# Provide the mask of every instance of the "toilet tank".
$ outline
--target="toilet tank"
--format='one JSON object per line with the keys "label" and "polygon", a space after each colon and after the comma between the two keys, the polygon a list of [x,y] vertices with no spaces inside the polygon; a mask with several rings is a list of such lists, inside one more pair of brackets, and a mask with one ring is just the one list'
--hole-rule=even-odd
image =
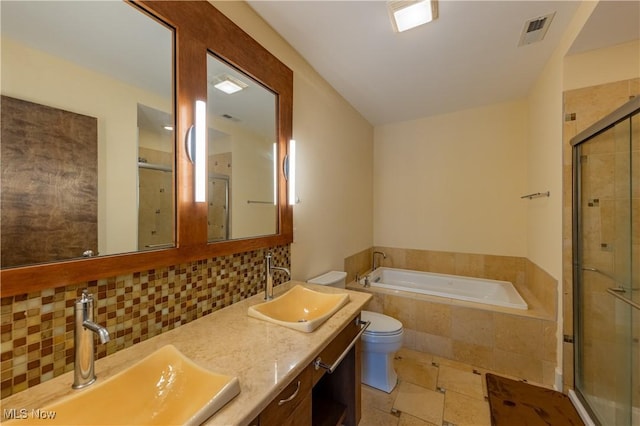
{"label": "toilet tank", "polygon": [[347,273],[343,271],[331,271],[324,274],[308,280],[307,282],[312,284],[325,285],[338,288],[346,288],[346,279]]}

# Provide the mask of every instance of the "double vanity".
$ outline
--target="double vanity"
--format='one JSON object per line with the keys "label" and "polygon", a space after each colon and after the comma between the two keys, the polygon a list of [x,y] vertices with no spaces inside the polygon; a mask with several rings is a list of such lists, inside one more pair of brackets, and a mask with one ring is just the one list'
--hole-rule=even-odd
{"label": "double vanity", "polygon": [[[55,418],[50,421],[34,418],[34,414],[48,415],[56,411],[57,420],[72,425],[73,418],[62,419],[66,413],[91,413],[97,424],[167,423],[221,425],[356,425],[360,417],[360,370],[359,337],[364,327],[359,320],[360,312],[371,296],[365,293],[291,281],[276,287],[273,301],[265,302],[262,293],[99,360],[95,362],[96,383],[84,389],[72,390],[73,371],[2,400],[4,410],[27,414],[15,424],[55,424]],[[136,417],[121,411],[128,402],[133,408]],[[88,417],[77,417],[78,424],[87,424]],[[180,384],[178,392],[172,389],[172,381]],[[161,377],[154,384],[148,377]],[[116,420],[115,415],[126,416]],[[147,388],[156,389],[149,394]]]}

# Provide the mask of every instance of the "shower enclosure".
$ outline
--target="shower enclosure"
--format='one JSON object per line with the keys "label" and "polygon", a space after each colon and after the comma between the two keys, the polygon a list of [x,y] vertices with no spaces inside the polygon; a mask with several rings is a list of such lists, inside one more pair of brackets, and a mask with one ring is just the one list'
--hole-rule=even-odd
{"label": "shower enclosure", "polygon": [[229,204],[230,206],[229,176],[220,174],[210,174],[208,180],[208,200],[209,204],[208,213],[208,241],[211,242],[229,240]]}
{"label": "shower enclosure", "polygon": [[572,139],[573,153],[573,255],[575,350],[575,390],[580,401],[596,424],[609,425],[640,425],[640,358],[639,351],[640,325],[640,167],[640,98],[635,98]]}
{"label": "shower enclosure", "polygon": [[138,161],[138,251],[172,247],[173,243],[173,172],[171,167],[158,164],[147,163],[146,161]]}

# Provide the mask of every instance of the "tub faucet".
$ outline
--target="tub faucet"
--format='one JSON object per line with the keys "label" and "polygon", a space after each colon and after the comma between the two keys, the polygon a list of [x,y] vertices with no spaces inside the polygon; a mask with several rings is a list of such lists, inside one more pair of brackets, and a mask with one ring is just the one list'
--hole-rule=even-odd
{"label": "tub faucet", "polygon": [[362,285],[366,288],[370,287],[370,279],[368,274],[363,275],[365,276],[360,276],[359,273],[356,273],[356,277],[355,279],[356,283],[358,283]]}
{"label": "tub faucet", "polygon": [[372,256],[372,270],[373,272],[376,268],[377,269],[376,259],[376,255],[378,254],[383,256],[383,259],[386,259],[386,255],[384,252],[378,251],[373,251]]}
{"label": "tub faucet", "polygon": [[273,274],[274,270],[278,270],[283,272],[287,274],[288,278],[291,279],[291,274],[289,269],[284,267],[278,267],[272,265],[272,253],[269,251],[265,257],[265,276],[266,280],[265,291],[265,300],[269,300],[273,299]]}
{"label": "tub faucet", "polygon": [[104,327],[93,322],[94,309],[93,298],[91,294],[85,289],[79,299],[76,300],[74,312],[75,316],[75,332],[74,341],[75,349],[74,372],[74,382],[72,386],[75,389],[80,389],[88,386],[95,382],[96,378],[94,368],[94,333],[98,335],[101,343],[107,343],[110,338],[108,330]]}

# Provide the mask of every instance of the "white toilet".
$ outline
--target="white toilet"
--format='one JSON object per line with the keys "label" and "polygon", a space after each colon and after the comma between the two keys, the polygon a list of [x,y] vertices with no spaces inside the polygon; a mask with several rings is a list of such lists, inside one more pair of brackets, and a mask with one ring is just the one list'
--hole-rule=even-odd
{"label": "white toilet", "polygon": [[[367,311],[362,311],[361,316],[362,321],[372,321],[362,336],[362,382],[367,385],[391,393],[397,382],[397,375],[393,366],[394,353],[402,346],[403,334],[403,327],[401,322],[391,317],[378,313]],[[324,285],[340,288],[346,288],[346,272],[331,271],[322,275],[309,280],[309,283]]]}

